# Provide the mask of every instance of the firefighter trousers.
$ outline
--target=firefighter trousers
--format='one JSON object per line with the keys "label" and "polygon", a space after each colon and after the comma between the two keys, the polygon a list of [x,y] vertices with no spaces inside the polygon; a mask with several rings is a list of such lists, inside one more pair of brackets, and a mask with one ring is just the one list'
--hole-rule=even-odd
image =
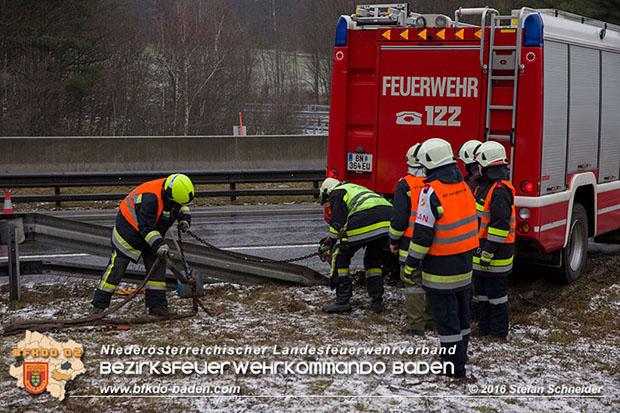
{"label": "firefighter trousers", "polygon": [[407,322],[411,329],[423,331],[432,328],[432,319],[430,311],[430,307],[424,290],[422,287],[422,277],[420,271],[415,271],[410,278],[404,278],[404,266],[400,267],[400,277],[404,284],[405,311]]}
{"label": "firefighter trousers", "polygon": [[334,253],[332,260],[333,264],[332,273],[332,286],[338,285],[338,278],[342,278],[349,277],[349,268],[351,260],[355,253],[360,249],[365,247],[364,258],[364,263],[367,291],[373,303],[381,303],[383,298],[384,289],[382,271],[382,266],[381,251],[387,244],[387,235],[367,242],[361,242],[340,244]]}
{"label": "firefighter trousers", "polygon": [[[465,377],[465,366],[467,359],[467,350],[471,331],[470,324],[470,289],[468,288],[462,291],[451,293],[439,293],[428,291],[426,293],[429,301],[432,317],[440,340],[440,344],[446,353],[441,355],[442,362],[447,363],[452,363],[454,366],[454,375],[457,377]],[[447,367],[447,372],[451,374],[451,369]],[[450,350],[455,347],[455,350]]]}
{"label": "firefighter trousers", "polygon": [[[99,308],[105,308],[109,307],[112,295],[120,283],[131,260],[115,248],[112,255],[100,281],[96,289],[92,303],[93,306]],[[154,271],[146,285],[145,299],[145,303],[147,307],[151,308],[167,306],[165,277],[166,267],[162,261]],[[158,256],[149,250],[144,250],[142,256],[147,274]]]}
{"label": "firefighter trousers", "polygon": [[509,320],[509,310],[507,290],[507,280],[508,274],[502,275],[484,275],[484,273],[478,271],[474,271],[474,281],[479,303],[479,315],[478,326],[482,335],[488,335],[501,338],[506,338],[508,334]]}

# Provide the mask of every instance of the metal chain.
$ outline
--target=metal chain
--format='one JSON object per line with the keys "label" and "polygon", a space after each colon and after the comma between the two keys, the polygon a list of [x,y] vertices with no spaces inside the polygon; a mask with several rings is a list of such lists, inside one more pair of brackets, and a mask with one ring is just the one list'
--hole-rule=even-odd
{"label": "metal chain", "polygon": [[[318,251],[299,257],[283,260],[276,260],[264,258],[256,258],[246,256],[242,258],[246,261],[261,263],[290,263],[303,260],[319,255]],[[185,232],[204,245],[210,248],[218,251],[232,257],[239,258],[239,254],[234,253],[224,250],[213,245],[208,242],[195,234],[189,230]],[[181,233],[180,228],[178,228],[179,239],[179,243],[181,246]],[[181,252],[182,258],[184,261],[183,253],[181,247]]]}

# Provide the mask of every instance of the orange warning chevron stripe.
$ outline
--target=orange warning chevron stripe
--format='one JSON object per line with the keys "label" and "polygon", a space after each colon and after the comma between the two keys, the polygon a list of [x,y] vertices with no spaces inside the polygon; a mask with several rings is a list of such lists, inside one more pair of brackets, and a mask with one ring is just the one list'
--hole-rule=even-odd
{"label": "orange warning chevron stripe", "polygon": [[422,30],[418,32],[418,37],[422,39],[426,40],[427,30],[425,29]]}
{"label": "orange warning chevron stripe", "polygon": [[436,34],[437,37],[443,40],[445,40],[445,29],[441,29],[443,30],[438,31]]}
{"label": "orange warning chevron stripe", "polygon": [[482,30],[481,29],[474,31],[474,36],[479,39],[481,39],[481,34]]}
{"label": "orange warning chevron stripe", "polygon": [[382,34],[382,37],[388,40],[390,40],[390,32],[392,32],[388,29],[389,30],[384,30]]}
{"label": "orange warning chevron stripe", "polygon": [[456,37],[462,40],[464,39],[464,29],[461,29],[455,32],[455,37]]}
{"label": "orange warning chevron stripe", "polygon": [[408,40],[408,31],[410,30],[406,29],[400,32],[400,37],[405,39]]}

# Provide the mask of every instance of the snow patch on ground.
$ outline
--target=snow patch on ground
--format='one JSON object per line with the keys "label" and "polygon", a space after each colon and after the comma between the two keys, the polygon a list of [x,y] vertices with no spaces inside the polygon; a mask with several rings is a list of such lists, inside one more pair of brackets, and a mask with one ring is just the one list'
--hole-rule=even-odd
{"label": "snow patch on ground", "polygon": [[[137,411],[281,412],[305,410],[323,412],[375,411],[382,412],[421,411],[439,412],[450,411],[555,412],[620,411],[618,330],[599,340],[581,336],[568,343],[557,340],[556,312],[543,307],[531,316],[538,324],[511,326],[509,342],[504,343],[472,338],[469,346],[468,381],[458,381],[431,374],[305,375],[295,374],[235,375],[229,371],[222,375],[104,375],[99,372],[100,363],[106,361],[292,361],[353,361],[384,362],[388,367],[398,361],[434,361],[436,356],[421,354],[412,356],[390,355],[273,355],[271,349],[263,355],[233,356],[106,356],[101,354],[101,345],[130,346],[237,346],[322,347],[355,348],[359,347],[420,348],[438,348],[437,334],[429,333],[422,337],[411,338],[399,332],[404,322],[402,290],[386,285],[386,312],[379,315],[370,312],[364,285],[356,285],[352,302],[354,309],[350,315],[326,315],[319,310],[324,303],[333,300],[335,294],[326,287],[245,286],[220,283],[209,286],[205,304],[222,308],[223,313],[216,317],[201,314],[190,319],[135,326],[125,332],[98,328],[68,330],[46,333],[58,340],[73,339],[84,345],[84,363],[88,373],[67,384],[67,399],[62,404],[44,393],[36,397],[17,387],[8,375],[8,365],[17,362],[10,351],[24,335],[5,337],[0,346],[0,357],[4,366],[0,386],[7,408],[12,411],[54,411],[99,410],[108,412]],[[8,305],[8,292],[2,290],[0,305],[4,322],[30,318],[51,318],[61,314],[78,314],[87,312],[94,282],[71,279],[65,283],[72,296],[45,297],[50,291],[41,284],[24,286],[24,291],[47,298],[46,304]],[[102,398],[102,386],[119,384],[132,386],[144,383],[174,385],[197,383],[215,386],[240,386],[241,392],[237,396],[135,398],[124,396]],[[591,397],[568,395],[531,394],[540,389],[545,391],[563,386],[596,386],[601,391]],[[605,295],[617,297],[620,286],[614,285],[593,296],[589,306],[617,312],[616,302],[605,302]],[[140,299],[121,310],[123,316],[142,315],[146,312]],[[172,308],[184,311],[189,310],[190,302],[168,293]]]}

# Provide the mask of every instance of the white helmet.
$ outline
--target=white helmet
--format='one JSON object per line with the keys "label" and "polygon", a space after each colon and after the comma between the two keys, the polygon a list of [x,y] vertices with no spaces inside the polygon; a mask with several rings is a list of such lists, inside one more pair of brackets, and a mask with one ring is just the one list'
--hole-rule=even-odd
{"label": "white helmet", "polygon": [[406,157],[406,162],[409,167],[417,168],[421,168],[422,166],[416,158],[416,152],[421,145],[420,143],[417,143],[412,146],[411,146],[407,152]]}
{"label": "white helmet", "polygon": [[496,165],[503,165],[508,164],[506,153],[504,146],[498,142],[494,141],[487,141],[481,145],[476,149],[475,156],[475,161],[479,163],[482,167],[486,167]]}
{"label": "white helmet", "polygon": [[330,177],[327,177],[323,182],[320,188],[320,194],[322,201],[321,203],[325,203],[330,194],[336,186],[342,183],[338,180],[334,178]]}
{"label": "white helmet", "polygon": [[476,149],[483,143],[477,140],[470,140],[461,145],[458,151],[458,158],[466,165],[470,164],[475,163],[475,157]]}
{"label": "white helmet", "polygon": [[440,138],[432,138],[424,142],[421,146],[416,155],[418,162],[428,169],[431,170],[441,166],[451,164],[456,162],[450,143]]}

